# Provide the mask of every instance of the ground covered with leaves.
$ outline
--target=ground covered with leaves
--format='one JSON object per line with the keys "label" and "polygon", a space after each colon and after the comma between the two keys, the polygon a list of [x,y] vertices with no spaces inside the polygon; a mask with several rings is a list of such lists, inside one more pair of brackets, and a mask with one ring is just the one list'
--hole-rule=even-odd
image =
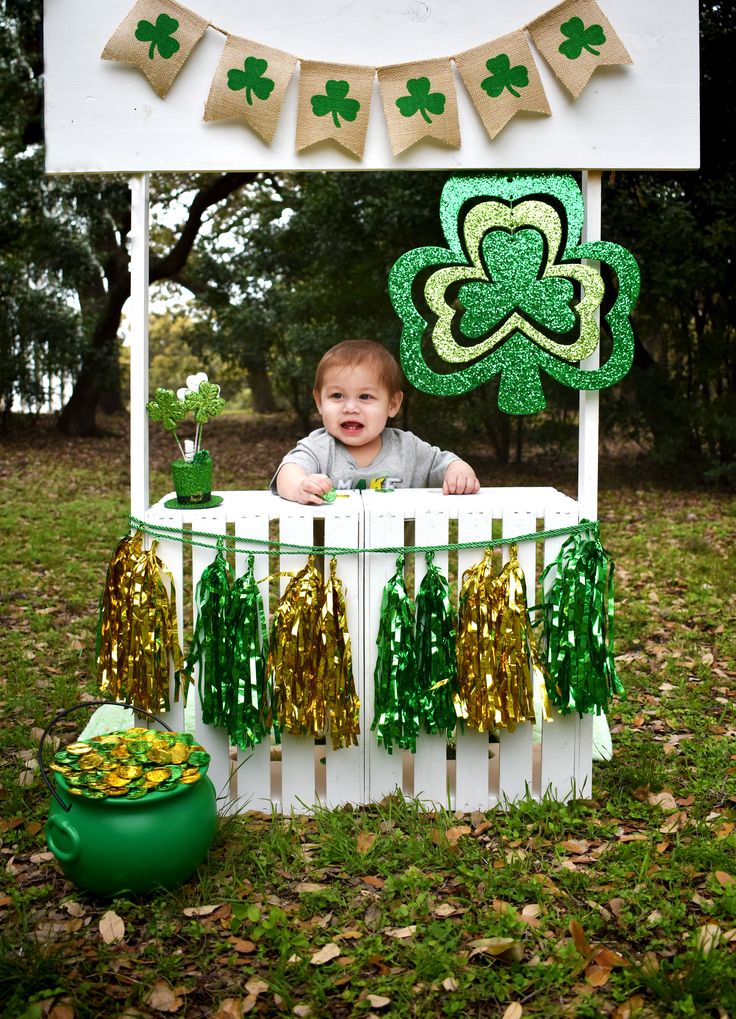
{"label": "ground covered with leaves", "polygon": [[[616,757],[594,768],[593,798],[565,804],[524,802],[506,811],[468,814],[427,813],[396,797],[376,806],[285,818],[255,813],[222,821],[208,860],[184,888],[145,898],[97,899],[67,883],[44,841],[48,799],[35,762],[38,739],[54,712],[93,694],[91,663],[97,607],[109,550],[127,528],[127,454],[122,422],[117,437],[69,442],[45,427],[13,433],[0,449],[5,528],[0,555],[0,960],[0,1005],[4,1018],[144,1017],[339,1016],[637,1017],[736,1017],[736,503],[733,496],[657,482],[645,463],[602,464],[601,518],[603,539],[617,561],[617,662],[628,694],[610,713]],[[212,437],[220,487],[261,487],[295,434],[285,422],[224,419]],[[570,492],[575,465],[538,466],[526,478],[516,469],[500,473],[479,450],[475,457],[484,484],[553,483]],[[75,736],[81,724],[72,717],[58,728],[63,743]],[[153,475],[154,497],[169,489],[163,470]],[[153,446],[153,463],[165,467],[169,454]]]}

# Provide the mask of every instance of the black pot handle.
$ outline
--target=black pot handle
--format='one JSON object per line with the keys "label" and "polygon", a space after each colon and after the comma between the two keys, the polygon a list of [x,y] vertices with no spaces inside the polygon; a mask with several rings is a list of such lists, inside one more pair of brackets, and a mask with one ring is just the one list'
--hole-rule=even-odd
{"label": "black pot handle", "polygon": [[67,715],[80,709],[107,705],[119,707],[129,710],[133,710],[136,714],[144,715],[153,720],[170,732],[174,731],[167,723],[151,712],[137,707],[133,704],[107,700],[94,700],[83,702],[66,709],[60,710],[44,730],[40,738],[37,757],[41,775],[49,790],[65,812],[71,811],[71,805],[64,802],[59,795],[54,785],[49,778],[43,762],[43,745],[52,728]]}

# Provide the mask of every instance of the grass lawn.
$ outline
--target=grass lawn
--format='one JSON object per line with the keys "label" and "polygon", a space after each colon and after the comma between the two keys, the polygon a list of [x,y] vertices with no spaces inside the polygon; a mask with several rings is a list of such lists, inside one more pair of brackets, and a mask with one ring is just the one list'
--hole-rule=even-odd
{"label": "grass lawn", "polygon": [[[208,861],[184,888],[149,898],[97,899],[67,883],[46,847],[43,828],[49,803],[33,761],[40,732],[56,711],[94,692],[91,668],[97,607],[109,551],[127,528],[128,453],[121,421],[118,437],[68,442],[45,426],[13,434],[0,445],[4,527],[0,556],[0,1015],[14,1019],[126,1017],[356,1016],[613,1017],[736,1017],[736,500],[731,496],[654,481],[646,464],[602,463],[601,522],[603,540],[617,562],[616,658],[627,693],[610,714],[615,760],[595,766],[593,798],[566,804],[524,802],[510,810],[475,814],[423,813],[411,802],[391,798],[380,805],[290,818],[253,814],[222,822]],[[282,421],[254,422],[224,418],[211,433],[219,487],[262,487],[293,434]],[[571,491],[570,466],[504,473],[470,452],[484,483],[551,483]],[[151,462],[165,468],[170,452],[154,439]],[[154,497],[169,489],[163,470],[152,475]],[[71,739],[81,723],[72,719],[61,737]]]}

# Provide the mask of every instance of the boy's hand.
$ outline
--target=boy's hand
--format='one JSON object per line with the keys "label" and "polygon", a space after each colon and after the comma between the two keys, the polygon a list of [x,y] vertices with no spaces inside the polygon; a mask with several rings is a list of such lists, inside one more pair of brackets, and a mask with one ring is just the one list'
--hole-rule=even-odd
{"label": "boy's hand", "polygon": [[443,485],[443,494],[476,494],[480,487],[479,481],[472,467],[468,464],[461,460],[455,460],[448,467],[445,474]]}
{"label": "boy's hand", "polygon": [[308,474],[299,466],[295,464],[285,464],[279,471],[276,481],[278,494],[283,498],[303,504],[319,505],[323,503],[322,496],[332,488],[332,484],[328,476],[321,474]]}

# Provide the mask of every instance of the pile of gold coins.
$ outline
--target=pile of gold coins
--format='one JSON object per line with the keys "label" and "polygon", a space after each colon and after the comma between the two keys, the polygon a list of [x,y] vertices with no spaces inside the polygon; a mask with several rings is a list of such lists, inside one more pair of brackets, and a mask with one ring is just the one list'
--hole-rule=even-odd
{"label": "pile of gold coins", "polygon": [[168,792],[182,785],[198,782],[210,761],[210,755],[187,733],[179,733],[135,727],[127,730],[94,736],[84,741],[70,744],[56,754],[50,768],[63,776],[69,793],[94,799],[115,798],[140,799],[153,792]]}

